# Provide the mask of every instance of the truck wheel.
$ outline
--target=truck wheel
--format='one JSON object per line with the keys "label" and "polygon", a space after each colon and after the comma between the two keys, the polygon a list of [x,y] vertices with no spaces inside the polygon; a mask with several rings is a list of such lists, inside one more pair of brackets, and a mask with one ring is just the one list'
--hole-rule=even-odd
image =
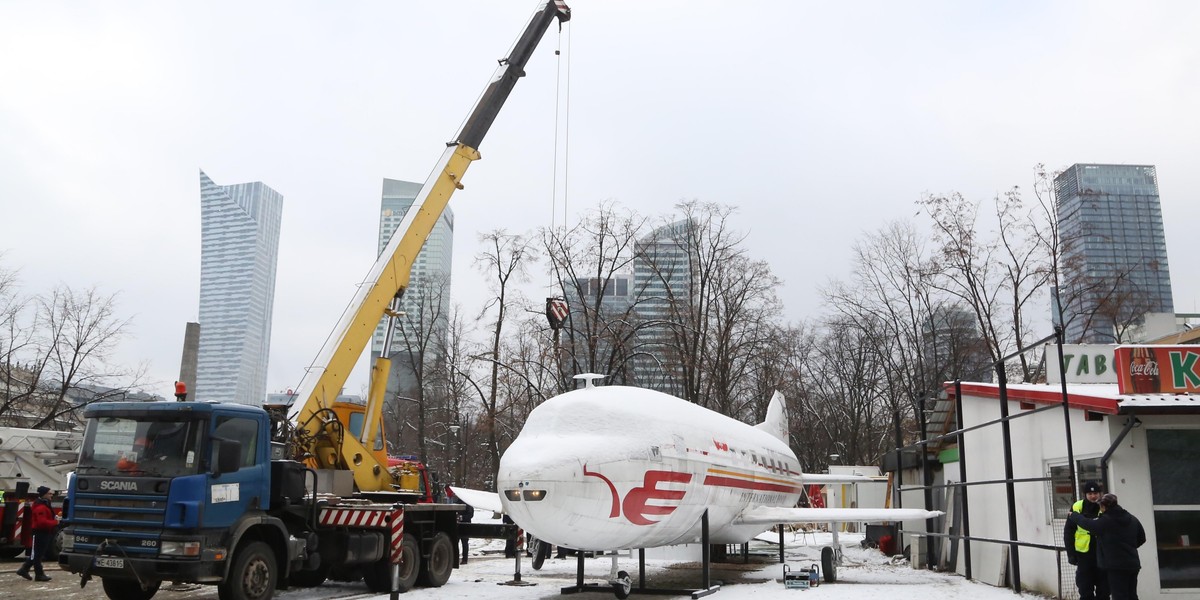
{"label": "truck wheel", "polygon": [[102,578],[102,586],[105,593],[110,600],[150,600],[157,592],[162,582],[153,582],[151,586],[147,589],[143,589],[139,583],[135,580],[131,580],[110,578]]}
{"label": "truck wheel", "polygon": [[[415,584],[421,571],[421,555],[419,545],[412,534],[404,534],[401,547],[402,561],[399,567],[399,574],[398,591],[402,593],[411,589]],[[385,555],[382,559],[364,568],[363,578],[369,590],[375,593],[385,593],[391,591],[391,576],[392,566],[389,561],[389,557]]]}
{"label": "truck wheel", "polygon": [[428,559],[422,562],[418,582],[421,586],[430,587],[440,587],[446,583],[450,577],[453,566],[454,547],[450,538],[445,532],[438,532],[433,538],[430,545],[430,550]]}
{"label": "truck wheel", "polygon": [[269,600],[274,592],[277,577],[276,566],[272,550],[265,542],[255,541],[244,546],[238,550],[225,580],[218,585],[218,595],[221,600]]}

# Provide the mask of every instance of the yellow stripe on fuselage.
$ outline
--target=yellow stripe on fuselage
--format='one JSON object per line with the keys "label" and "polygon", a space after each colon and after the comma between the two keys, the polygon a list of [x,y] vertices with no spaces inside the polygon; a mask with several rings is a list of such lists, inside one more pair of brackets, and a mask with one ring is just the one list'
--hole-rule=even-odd
{"label": "yellow stripe on fuselage", "polygon": [[781,479],[774,477],[765,476],[754,473],[748,473],[723,469],[709,468],[708,473],[714,475],[721,475],[734,477],[745,478],[755,481],[759,481],[775,483],[783,485],[788,485],[799,486],[800,482],[795,479]]}

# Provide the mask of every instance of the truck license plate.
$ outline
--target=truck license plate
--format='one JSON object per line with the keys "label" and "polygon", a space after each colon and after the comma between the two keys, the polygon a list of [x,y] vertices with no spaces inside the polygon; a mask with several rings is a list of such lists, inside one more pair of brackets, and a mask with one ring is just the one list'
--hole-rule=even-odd
{"label": "truck license plate", "polygon": [[102,557],[96,557],[96,566],[104,568],[123,569],[124,565],[124,558]]}

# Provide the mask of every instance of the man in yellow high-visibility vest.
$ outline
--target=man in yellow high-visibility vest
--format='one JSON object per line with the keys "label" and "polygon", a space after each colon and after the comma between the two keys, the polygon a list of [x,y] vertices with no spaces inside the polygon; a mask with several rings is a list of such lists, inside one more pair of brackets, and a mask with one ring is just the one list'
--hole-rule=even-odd
{"label": "man in yellow high-visibility vest", "polygon": [[[1079,592],[1080,600],[1108,600],[1110,595],[1107,576],[1097,563],[1096,541],[1089,531],[1068,521],[1064,529],[1064,540],[1069,563],[1076,567],[1076,582]],[[1099,501],[1102,495],[1102,485],[1096,481],[1088,481],[1081,487],[1085,497],[1073,504],[1072,511],[1089,518],[1096,518],[1100,511]]]}

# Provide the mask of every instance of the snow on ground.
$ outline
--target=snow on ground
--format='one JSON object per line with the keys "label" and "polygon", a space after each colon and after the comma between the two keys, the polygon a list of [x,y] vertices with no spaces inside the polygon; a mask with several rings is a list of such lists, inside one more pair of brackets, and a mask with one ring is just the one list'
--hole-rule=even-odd
{"label": "snow on ground", "polygon": [[[839,537],[845,556],[836,583],[823,583],[810,590],[788,589],[782,583],[783,568],[778,562],[778,545],[759,541],[751,542],[751,564],[714,563],[712,581],[725,583],[721,590],[709,597],[719,600],[736,600],[773,598],[903,600],[951,599],[974,600],[997,600],[1014,598],[1009,590],[965,580],[959,575],[912,569],[904,559],[891,559],[876,550],[860,548],[861,534],[843,534]],[[442,588],[417,588],[401,596],[406,600],[435,599],[502,599],[545,600],[561,598],[560,589],[575,583],[576,558],[548,559],[542,569],[534,572],[528,559],[522,558],[522,581],[536,585],[524,587],[498,585],[513,580],[515,560],[503,558],[503,541],[472,540],[469,563],[453,571],[450,581]],[[49,565],[48,572],[55,579],[49,583],[30,583],[13,575],[20,561],[4,561],[0,566],[0,599],[42,596],[63,600],[106,600],[98,580],[81,589],[77,577]],[[647,559],[648,586],[689,589],[701,587],[701,574],[697,562],[687,560]],[[280,600],[385,600],[389,594],[370,594],[363,583],[328,582],[316,588],[288,590],[275,595]],[[802,538],[785,533],[785,559],[794,570],[820,563],[820,549],[832,542],[830,533],[815,533]],[[154,600],[218,600],[215,586],[164,586]],[[612,561],[609,555],[585,560],[585,583],[606,581]],[[636,553],[619,555],[619,567],[636,577],[638,565]],[[610,591],[565,596],[585,600],[615,597]],[[777,534],[771,533],[760,536],[766,540],[778,540]],[[657,598],[689,598],[687,594]]]}
{"label": "snow on ground", "polygon": [[[713,564],[713,582],[724,581],[725,585],[711,597],[717,600],[742,600],[748,598],[786,598],[790,597],[887,600],[926,600],[930,598],[984,600],[1012,599],[1014,595],[1009,589],[968,581],[959,575],[912,569],[902,558],[892,559],[875,550],[860,548],[861,534],[840,534],[840,542],[844,549],[844,563],[837,573],[838,581],[806,590],[786,588],[782,582],[783,567],[778,563],[778,545],[756,541],[751,544],[752,564]],[[522,587],[498,585],[513,580],[515,560],[503,558],[503,541],[472,540],[469,563],[454,571],[447,585],[436,589],[417,588],[403,595],[406,600],[429,598],[502,599],[561,599],[560,588],[575,584],[576,558],[548,559],[541,570],[533,571],[527,558],[522,559],[522,581],[537,585]],[[697,563],[647,559],[647,586],[688,589],[700,587],[701,574]],[[788,533],[785,537],[785,559],[793,570],[820,562],[820,549],[831,542],[831,534],[818,533],[799,540]],[[368,596],[362,584],[341,584],[330,582],[316,589],[293,590],[276,595],[281,600],[311,600],[342,597],[387,599],[389,595]],[[610,555],[586,559],[584,581],[601,583],[607,578],[611,565]],[[637,553],[619,555],[618,568],[633,574],[635,586],[638,566]],[[615,597],[609,590],[568,596],[581,599]],[[690,598],[684,595],[660,598]]]}

